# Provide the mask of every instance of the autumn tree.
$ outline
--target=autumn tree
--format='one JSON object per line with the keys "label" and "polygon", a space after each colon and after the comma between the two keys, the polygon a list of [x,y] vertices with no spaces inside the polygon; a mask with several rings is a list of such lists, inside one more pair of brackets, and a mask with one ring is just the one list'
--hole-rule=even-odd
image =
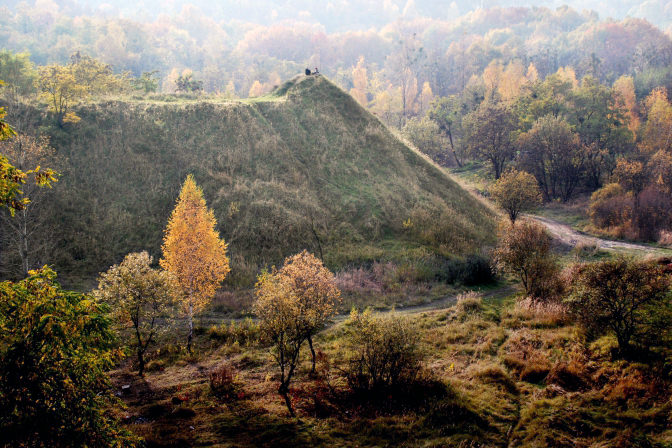
{"label": "autumn tree", "polygon": [[[4,155],[0,153],[0,207],[6,207],[13,217],[17,211],[23,210],[31,200],[23,194],[23,187],[30,176],[32,180],[37,186],[50,186],[52,182],[56,181],[56,173],[51,169],[42,169],[40,166],[24,171],[14,166]],[[0,142],[16,136],[16,132],[12,128],[5,120],[6,113],[4,108],[0,107]]]}
{"label": "autumn tree", "polygon": [[582,178],[586,157],[585,151],[580,142],[579,136],[572,132],[571,127],[563,119],[549,115],[537,120],[531,130],[519,136],[518,143],[520,148],[519,163],[522,168],[534,175],[544,196],[547,201],[558,198],[566,201],[570,199]]}
{"label": "autumn tree", "polygon": [[401,90],[401,106],[402,118],[404,122],[409,115],[418,93],[417,72],[419,68],[423,63],[425,54],[421,42],[415,33],[411,36],[406,36],[399,39],[397,50],[387,57],[386,64],[392,76]]}
{"label": "autumn tree", "polygon": [[262,96],[264,93],[264,88],[260,81],[256,80],[255,80],[251,86],[248,93],[248,97],[252,98]]}
{"label": "autumn tree", "polygon": [[670,277],[664,271],[663,267],[652,262],[636,261],[625,258],[619,258],[611,260],[579,265],[573,269],[571,295],[568,302],[574,314],[585,329],[595,337],[605,333],[613,333],[617,339],[621,356],[628,358],[643,350],[648,350],[653,347],[669,344],[669,331],[672,318],[672,299],[670,295]]}
{"label": "autumn tree", "polygon": [[53,64],[51,65],[39,67],[38,72],[39,75],[37,85],[40,92],[40,98],[48,104],[50,111],[54,113],[56,119],[59,124],[79,122],[80,118],[71,110],[74,105],[85,99],[88,93],[87,87],[78,82],[70,66],[64,66]]}
{"label": "autumn tree", "polygon": [[672,105],[669,101],[667,92],[665,88],[661,87],[651,92],[644,102],[647,113],[647,119],[644,128],[640,146],[646,153],[653,154],[662,151],[672,153]]}
{"label": "autumn tree", "polygon": [[490,162],[495,179],[499,179],[509,161],[514,157],[514,132],[516,128],[516,117],[510,108],[504,104],[488,101],[483,101],[477,110],[467,115],[463,120],[466,147],[473,157]]}
{"label": "autumn tree", "polygon": [[637,101],[633,77],[623,75],[614,82],[613,89],[615,104],[619,109],[621,109],[628,122],[628,128],[635,136],[639,130],[640,124],[640,119],[637,110]]}
{"label": "autumn tree", "polygon": [[291,417],[295,415],[289,396],[289,387],[299,360],[300,349],[305,339],[302,323],[300,305],[297,297],[290,292],[289,287],[278,274],[276,270],[259,274],[255,288],[255,294],[256,300],[253,306],[253,312],[259,319],[263,337],[271,343],[273,356],[280,370],[280,385],[277,392],[283,397]]}
{"label": "autumn tree", "polygon": [[335,283],[335,277],[322,263],[318,258],[305,250],[300,253],[286,259],[279,273],[287,283],[292,294],[297,297],[304,316],[304,334],[310,348],[312,361],[312,372],[315,371],[316,356],[313,344],[313,338],[324,326],[329,318],[336,312],[336,308],[341,300],[340,292]]}
{"label": "autumn tree", "polygon": [[365,66],[364,58],[362,55],[355,66],[352,71],[353,87],[350,91],[350,93],[361,105],[365,106],[368,104],[367,93],[368,85],[367,70]]}
{"label": "autumn tree", "polygon": [[506,226],[502,228],[498,245],[494,252],[494,259],[499,270],[512,273],[519,278],[528,296],[540,300],[548,300],[553,298],[557,295],[559,286],[558,276],[559,268],[551,249],[551,237],[542,225],[530,220],[525,220],[514,226]]}
{"label": "autumn tree", "polygon": [[48,104],[50,111],[54,114],[59,125],[78,122],[79,118],[71,108],[77,104],[86,100],[92,96],[105,95],[123,92],[129,85],[127,75],[115,75],[110,66],[86,55],[82,55],[78,52],[72,55],[70,63],[64,66],[55,64],[39,67],[38,76],[36,83],[42,100]]}
{"label": "autumn tree", "polygon": [[498,180],[493,183],[489,189],[490,194],[497,205],[503,209],[507,214],[513,226],[520,213],[533,208],[541,204],[542,198],[537,181],[534,176],[524,171],[520,171],[513,169],[504,173]]}
{"label": "autumn tree", "polygon": [[152,257],[146,252],[128,254],[119,265],[114,265],[100,275],[98,282],[98,289],[93,292],[94,296],[109,304],[113,313],[117,318],[124,333],[130,333],[135,340],[135,348],[138,364],[138,372],[140,376],[144,376],[145,360],[144,356],[150,345],[156,342],[157,333],[167,326],[159,324],[159,320],[166,317],[175,300],[176,288],[173,276],[166,271],[152,268]]}
{"label": "autumn tree", "polygon": [[82,446],[135,446],[137,441],[130,433],[122,429],[109,412],[110,406],[119,403],[113,394],[107,371],[113,367],[116,356],[112,346],[114,341],[106,306],[84,294],[63,290],[56,281],[56,274],[47,267],[37,271],[31,271],[29,277],[19,282],[0,282],[0,429],[0,446],[40,446],[59,447]]}
{"label": "autumn tree", "polygon": [[207,305],[230,270],[229,261],[226,254],[227,244],[219,236],[213,211],[207,208],[202,189],[196,185],[193,175],[189,175],[183,185],[176,206],[171,215],[166,229],[162,248],[163,257],[160,261],[161,267],[173,274],[184,296],[182,307],[188,318],[188,331],[187,348],[190,353],[193,334],[193,317]]}
{"label": "autumn tree", "polygon": [[274,355],[281,371],[281,383],[279,392],[285,399],[289,412],[294,415],[288,395],[290,383],[296,367],[301,346],[304,341],[308,342],[312,357],[312,371],[315,372],[315,353],[312,339],[324,326],[327,321],[336,311],[336,307],[340,301],[340,292],[336,286],[334,276],[316,257],[304,250],[300,253],[286,259],[281,269],[262,273],[259,278],[255,288],[256,301],[253,307],[255,313],[261,321],[261,327],[268,340],[274,344]]}

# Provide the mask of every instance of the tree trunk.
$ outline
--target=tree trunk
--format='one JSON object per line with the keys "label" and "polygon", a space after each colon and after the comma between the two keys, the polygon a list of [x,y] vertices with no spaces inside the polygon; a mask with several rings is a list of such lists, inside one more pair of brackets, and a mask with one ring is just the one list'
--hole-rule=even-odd
{"label": "tree trunk", "polygon": [[316,354],[314,349],[312,339],[312,335],[307,338],[309,346],[311,352],[312,360],[311,374],[315,374],[316,370]]}
{"label": "tree trunk", "polygon": [[453,154],[456,162],[459,168],[463,168],[461,167],[463,166],[457,155],[454,145],[452,136],[452,132],[449,131],[448,133],[449,141],[451,148]]}
{"label": "tree trunk", "polygon": [[28,259],[28,253],[27,218],[27,211],[25,208],[22,212],[21,218],[22,220],[20,230],[20,253],[22,264],[23,273],[24,277],[28,277],[29,266]]}
{"label": "tree trunk", "polygon": [[286,405],[291,416],[292,417],[296,417],[296,415],[293,409],[289,396],[288,391],[289,393],[289,388],[287,384],[282,382],[278,390],[279,394],[284,398],[285,402]]}
{"label": "tree trunk", "polygon": [[144,373],[145,363],[142,349],[139,348],[137,352],[138,360],[138,372],[140,377],[144,377]]}
{"label": "tree trunk", "polygon": [[190,299],[189,308],[189,317],[188,315],[189,323],[189,328],[187,344],[187,351],[190,355],[192,353],[192,349],[193,327],[193,303]]}

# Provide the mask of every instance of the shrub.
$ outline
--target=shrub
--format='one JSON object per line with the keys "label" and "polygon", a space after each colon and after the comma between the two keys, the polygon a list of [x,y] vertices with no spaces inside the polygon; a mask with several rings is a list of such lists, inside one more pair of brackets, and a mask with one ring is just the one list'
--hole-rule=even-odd
{"label": "shrub", "polygon": [[573,314],[590,336],[597,336],[607,333],[613,333],[617,339],[621,356],[630,357],[635,354],[637,348],[645,349],[666,345],[669,338],[669,328],[672,321],[672,301],[670,295],[670,278],[664,271],[664,267],[651,262],[636,261],[625,258],[620,258],[601,262],[576,265],[573,270],[573,288],[568,302]]}
{"label": "shrub", "polygon": [[662,230],[659,234],[658,243],[663,246],[670,247],[672,247],[672,231],[666,230]]}
{"label": "shrub", "polygon": [[136,446],[135,438],[120,428],[118,422],[108,414],[109,407],[118,403],[112,392],[106,371],[114,365],[113,337],[106,307],[89,296],[63,290],[55,280],[56,274],[46,267],[38,271],[30,271],[30,277],[19,282],[0,282],[0,446]]}
{"label": "shrub", "polygon": [[135,350],[138,363],[138,372],[140,376],[144,375],[146,353],[150,345],[162,331],[167,330],[167,325],[160,325],[161,319],[170,316],[171,309],[179,293],[173,277],[167,271],[151,268],[153,258],[145,252],[128,254],[120,264],[112,266],[108,271],[100,275],[98,289],[92,293],[98,298],[110,304],[119,322],[125,337],[131,347]]}
{"label": "shrub", "polygon": [[469,286],[476,285],[488,284],[495,281],[495,274],[493,271],[490,261],[484,256],[476,254],[472,254],[467,256],[464,261],[464,267],[459,280],[465,285]]}
{"label": "shrub", "polygon": [[631,194],[627,194],[620,184],[616,183],[611,183],[594,192],[591,196],[589,210],[589,214],[592,224],[599,229],[606,229],[621,228],[629,222],[632,216],[633,198]]}
{"label": "shrub", "polygon": [[414,381],[421,366],[422,357],[419,345],[420,335],[416,327],[406,318],[400,316],[393,312],[384,316],[373,316],[368,308],[363,314],[353,310],[347,323],[347,343],[349,351],[343,370],[345,378],[352,389],[356,391],[367,391],[390,387]]}
{"label": "shrub", "polygon": [[209,376],[210,388],[214,395],[220,398],[233,398],[236,389],[235,384],[237,373],[234,367],[227,362],[224,362],[212,369]]}
{"label": "shrub", "polygon": [[494,257],[497,267],[501,270],[508,271],[518,276],[525,289],[526,294],[536,299],[551,299],[558,296],[562,287],[559,276],[559,268],[556,259],[551,250],[551,238],[542,225],[531,221],[523,221],[514,226],[504,226],[500,236],[500,241],[494,252]]}

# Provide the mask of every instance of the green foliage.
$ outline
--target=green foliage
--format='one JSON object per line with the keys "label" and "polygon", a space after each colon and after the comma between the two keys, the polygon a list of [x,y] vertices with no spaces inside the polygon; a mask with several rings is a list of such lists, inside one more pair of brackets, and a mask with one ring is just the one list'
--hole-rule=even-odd
{"label": "green foliage", "polygon": [[347,323],[346,342],[348,350],[343,369],[346,380],[352,389],[356,391],[368,391],[384,389],[410,383],[414,381],[420,369],[423,356],[420,347],[420,335],[417,329],[409,319],[392,313],[386,316],[374,316],[369,308],[360,314],[354,308]]}
{"label": "green foliage", "polygon": [[156,92],[158,88],[159,84],[158,71],[154,70],[150,72],[143,72],[139,78],[135,78],[131,80],[131,84],[136,90],[140,90],[145,93],[149,93]]}
{"label": "green foliage", "polygon": [[425,117],[420,119],[413,118],[407,122],[402,130],[403,135],[421,151],[434,160],[440,163],[445,163],[447,158],[446,156],[443,139],[439,132],[439,128],[437,124]]}
{"label": "green foliage", "polygon": [[37,74],[33,64],[30,59],[30,54],[26,53],[16,53],[6,50],[0,50],[0,77],[5,83],[4,89],[10,90],[12,93],[26,96],[34,92],[35,88],[34,84]]}
{"label": "green foliage", "polygon": [[461,167],[463,158],[462,141],[463,136],[462,121],[466,108],[466,104],[462,103],[457,95],[439,98],[433,101],[427,113],[427,117],[434,122],[435,122],[439,129],[448,139],[450,145],[450,149],[457,165]]}
{"label": "green foliage", "polygon": [[506,211],[513,226],[520,213],[531,209],[541,204],[541,196],[537,180],[530,174],[524,171],[509,170],[489,188],[491,196],[497,205]]}
{"label": "green foliage", "polygon": [[180,92],[198,92],[203,90],[203,82],[198,80],[193,79],[193,73],[186,73],[188,74],[183,74],[178,77],[175,82],[177,91]]}
{"label": "green foliage", "polygon": [[506,164],[512,160],[514,155],[514,131],[516,131],[516,117],[511,108],[505,104],[496,102],[492,100],[488,100],[481,103],[477,110],[467,115],[464,119],[463,124],[465,131],[465,142],[469,153],[473,158],[487,161],[491,166],[494,177],[498,179],[504,171]]}
{"label": "green foliage", "polygon": [[588,157],[588,151],[581,145],[579,136],[572,131],[568,123],[551,115],[547,115],[537,120],[531,130],[521,135],[518,140],[520,151],[518,162],[522,168],[534,175],[546,201],[560,199],[565,202],[571,199],[581,180]]}
{"label": "green foliage", "polygon": [[623,258],[575,266],[572,273],[572,293],[567,302],[576,318],[591,336],[599,336],[609,332],[616,336],[621,356],[632,357],[649,349],[662,347],[669,348],[670,340],[670,324],[672,320],[672,297],[670,291],[670,277],[661,266],[651,262],[637,261]]}
{"label": "green foliage", "polygon": [[10,446],[73,446],[110,447],[135,446],[135,438],[119,428],[115,419],[108,415],[108,405],[117,403],[111,392],[106,370],[112,367],[115,355],[112,347],[113,339],[106,307],[88,296],[62,289],[55,280],[56,274],[46,267],[38,271],[32,271],[29,278],[16,283],[8,282],[0,283],[0,429],[0,443]]}

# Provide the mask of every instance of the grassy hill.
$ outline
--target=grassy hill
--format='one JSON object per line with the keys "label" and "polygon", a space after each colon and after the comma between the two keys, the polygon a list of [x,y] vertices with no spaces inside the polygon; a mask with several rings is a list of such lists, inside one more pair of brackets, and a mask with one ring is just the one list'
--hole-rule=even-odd
{"label": "grassy hill", "polygon": [[77,109],[81,122],[57,130],[44,118],[33,120],[33,125],[50,134],[53,147],[69,160],[53,196],[53,222],[58,238],[53,264],[70,283],[90,279],[129,252],[146,249],[159,256],[162,233],[184,177],[193,172],[215,214],[232,256],[232,280],[248,284],[261,265],[279,262],[283,257],[304,248],[323,254],[326,262],[334,269],[385,259],[449,259],[474,252],[493,241],[493,215],[437,167],[397,139],[379,120],[324,77],[300,77],[292,79],[265,97],[244,101],[220,101],[163,96],[152,99],[100,102]]}

